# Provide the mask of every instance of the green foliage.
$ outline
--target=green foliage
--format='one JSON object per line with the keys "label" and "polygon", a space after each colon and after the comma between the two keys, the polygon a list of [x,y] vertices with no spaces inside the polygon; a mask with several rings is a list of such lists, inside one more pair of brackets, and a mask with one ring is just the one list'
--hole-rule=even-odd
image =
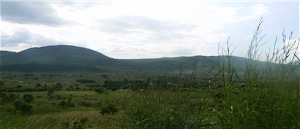
{"label": "green foliage", "polygon": [[24,86],[20,85],[17,85],[16,88],[22,88]]}
{"label": "green foliage", "polygon": [[16,94],[10,93],[0,93],[0,97],[1,99],[0,103],[4,104],[7,103],[12,102],[19,98],[20,97]]}
{"label": "green foliage", "polygon": [[24,94],[23,96],[23,100],[28,103],[32,102],[34,99],[32,94]]}
{"label": "green foliage", "polygon": [[47,95],[49,96],[55,92],[55,90],[51,88],[50,87],[47,91]]}
{"label": "green foliage", "polygon": [[80,101],[79,104],[80,105],[87,107],[92,107],[93,105],[91,102],[87,101]]}
{"label": "green foliage", "polygon": [[120,81],[106,80],[105,79],[103,87],[106,89],[110,90],[115,91],[119,89],[126,88],[128,84],[127,82]]}
{"label": "green foliage", "polygon": [[74,107],[75,105],[73,102],[73,97],[74,96],[70,95],[67,100],[67,104],[71,107]]}
{"label": "green foliage", "polygon": [[22,101],[18,100],[14,102],[15,111],[18,112],[19,112],[24,115],[31,115],[33,113],[33,109],[32,105],[28,104],[29,103],[25,103]]}
{"label": "green foliage", "polygon": [[98,93],[102,93],[105,92],[105,89],[101,87],[99,87],[94,90]]}
{"label": "green foliage", "polygon": [[41,87],[42,85],[40,83],[36,83],[36,87]]}
{"label": "green foliage", "polygon": [[129,80],[125,79],[121,81],[105,80],[104,83],[103,87],[106,89],[110,90],[115,91],[119,89],[128,89],[135,90],[148,88],[148,83],[146,81],[138,80]]}
{"label": "green foliage", "polygon": [[59,106],[62,108],[68,108],[69,106],[65,100],[61,100],[59,103]]}
{"label": "green foliage", "polygon": [[49,88],[48,87],[47,94],[49,96],[55,92],[56,91],[57,91],[61,90],[63,86],[62,83],[55,83],[57,84],[53,86]]}
{"label": "green foliage", "polygon": [[67,100],[68,101],[62,100],[57,104],[62,108],[67,109],[71,107],[74,107],[75,105],[72,100],[73,100],[73,97],[71,96],[69,96]]}
{"label": "green foliage", "polygon": [[27,77],[33,77],[35,75],[30,73],[25,73],[24,76]]}
{"label": "green foliage", "polygon": [[88,119],[89,118],[86,117],[82,118],[76,119],[72,121],[72,128],[75,129],[83,129],[87,128],[86,121],[87,123]]}
{"label": "green foliage", "polygon": [[56,83],[56,85],[52,87],[52,89],[57,91],[61,90],[63,86],[62,83]]}
{"label": "green foliage", "polygon": [[4,82],[2,81],[0,81],[0,87],[3,86],[4,86]]}
{"label": "green foliage", "polygon": [[83,83],[97,83],[93,80],[85,79],[79,79],[75,81],[78,81],[76,82]]}
{"label": "green foliage", "polygon": [[109,105],[106,105],[102,107],[101,108],[100,112],[102,115],[107,114],[112,114],[112,115],[118,112],[118,110],[115,105],[111,104],[107,104]]}
{"label": "green foliage", "polygon": [[299,113],[300,109],[298,105],[299,101],[297,94],[299,94],[299,86],[298,72],[299,65],[293,65],[294,59],[299,59],[296,55],[299,55],[299,44],[300,40],[291,41],[291,36],[287,40],[283,31],[283,47],[278,49],[274,47],[272,54],[267,54],[267,65],[259,66],[257,62],[259,59],[260,52],[259,48],[261,39],[264,37],[259,35],[261,33],[260,26],[262,23],[262,19],[253,36],[247,55],[247,61],[245,67],[245,71],[241,74],[242,80],[236,72],[237,68],[232,65],[233,63],[231,59],[232,51],[230,51],[230,46],[227,40],[227,47],[225,53],[228,58],[226,61],[220,62],[218,64],[218,71],[217,75],[221,81],[222,86],[218,88],[214,87],[221,95],[217,99],[216,103],[220,103],[213,108],[216,115],[216,123],[223,128],[299,128],[299,119],[300,121]]}
{"label": "green foliage", "polygon": [[[128,120],[124,121],[125,122],[121,124],[126,128],[171,128],[169,129],[193,128],[197,129],[207,125],[207,127],[211,126],[209,122],[210,118],[205,114],[206,110],[210,108],[205,107],[207,103],[206,99],[202,100],[204,98],[208,97],[208,94],[204,94],[203,92],[199,91],[198,92],[192,91],[172,91],[174,92],[168,91],[146,91],[150,94],[144,93],[140,93],[131,99],[135,102],[129,104],[127,110],[126,108],[125,113],[128,117]],[[195,98],[201,97],[199,100]],[[203,117],[207,117],[204,120]]]}

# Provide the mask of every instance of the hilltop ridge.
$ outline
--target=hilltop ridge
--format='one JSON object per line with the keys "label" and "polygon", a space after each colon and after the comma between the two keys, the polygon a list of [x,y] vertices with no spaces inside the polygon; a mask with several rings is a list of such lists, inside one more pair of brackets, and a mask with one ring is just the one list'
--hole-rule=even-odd
{"label": "hilltop ridge", "polygon": [[[94,72],[109,71],[121,70],[132,71],[156,72],[163,71],[177,70],[181,68],[186,71],[191,71],[195,66],[196,61],[196,67],[202,71],[207,71],[216,65],[220,59],[227,59],[223,56],[202,56],[180,57],[157,58],[149,59],[115,59],[107,56],[99,52],[89,49],[81,47],[65,45],[57,45],[55,46],[50,46],[30,48],[19,52],[0,51],[0,58],[1,62],[0,67],[2,71],[34,72],[63,72],[90,71]],[[233,61],[237,63],[243,63],[247,59],[240,57],[232,57]]]}

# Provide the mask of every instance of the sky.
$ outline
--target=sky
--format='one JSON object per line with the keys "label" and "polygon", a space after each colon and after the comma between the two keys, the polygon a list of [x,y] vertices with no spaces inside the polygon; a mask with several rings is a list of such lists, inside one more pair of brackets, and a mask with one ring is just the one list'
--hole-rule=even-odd
{"label": "sky", "polygon": [[244,57],[251,42],[252,37],[261,18],[263,17],[260,36],[264,37],[261,42],[262,55],[272,48],[276,37],[278,37],[278,45],[282,44],[282,31],[288,35],[293,31],[292,40],[299,40],[299,0],[249,0],[245,1],[225,0],[150,0],[82,0],[78,1],[65,0],[23,1],[16,0],[12,1],[1,0],[1,50],[18,52],[33,47],[39,47],[53,45],[71,45],[88,48],[99,52],[113,58],[122,59],[131,59],[150,58],[171,57],[203,55],[208,56],[218,55],[220,48],[225,47],[228,39],[230,36],[229,43],[234,55]]}

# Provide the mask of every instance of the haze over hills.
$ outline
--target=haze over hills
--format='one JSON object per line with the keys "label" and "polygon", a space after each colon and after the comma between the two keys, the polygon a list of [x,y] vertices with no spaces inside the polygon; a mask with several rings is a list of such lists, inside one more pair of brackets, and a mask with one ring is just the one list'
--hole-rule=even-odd
{"label": "haze over hills", "polygon": [[[95,51],[85,48],[73,46],[63,45],[58,45],[56,46],[48,46],[36,48],[32,48],[24,50],[20,52],[16,52],[0,51],[1,71],[9,71],[32,72],[66,72],[87,71],[91,71],[96,72],[121,70],[134,71],[140,71],[149,72],[165,70],[165,71],[172,70],[178,70],[181,68],[182,70],[191,71],[195,65],[194,65],[197,60],[196,67],[201,70],[207,71],[217,64],[218,59],[224,59],[224,57],[212,56],[209,57],[205,56],[181,57],[167,58],[145,59],[114,59]],[[234,62],[242,63],[246,61],[246,58],[236,57],[231,57]]]}

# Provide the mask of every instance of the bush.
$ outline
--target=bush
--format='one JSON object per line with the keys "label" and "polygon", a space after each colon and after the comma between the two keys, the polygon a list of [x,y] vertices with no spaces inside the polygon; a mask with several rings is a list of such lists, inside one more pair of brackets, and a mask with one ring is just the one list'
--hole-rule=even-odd
{"label": "bush", "polygon": [[109,104],[107,105],[102,107],[100,112],[102,115],[107,114],[114,114],[118,112],[118,110],[115,105],[111,104]]}
{"label": "bush", "polygon": [[25,103],[19,100],[18,100],[14,102],[15,111],[18,112],[19,112],[24,115],[29,115],[33,113],[33,109],[32,105],[31,105],[27,103]]}
{"label": "bush", "polygon": [[47,95],[49,96],[55,92],[56,91],[50,88],[47,90]]}
{"label": "bush", "polygon": [[105,89],[101,87],[98,88],[94,90],[98,93],[102,93],[105,92]]}
{"label": "bush", "polygon": [[36,83],[36,87],[41,87],[42,85],[40,83]]}
{"label": "bush", "polygon": [[23,96],[23,100],[28,103],[32,102],[34,99],[32,95],[33,94],[24,94]]}
{"label": "bush", "polygon": [[87,128],[86,122],[87,124],[88,119],[89,118],[85,117],[83,118],[76,119],[72,121],[72,125],[73,129],[82,129]]}
{"label": "bush", "polygon": [[192,106],[190,106],[191,110],[186,110],[181,108],[185,107],[183,105],[189,104],[185,102],[180,104],[182,104],[182,105],[173,105],[173,107],[165,107],[170,104],[164,105],[153,102],[156,100],[152,100],[146,103],[141,102],[131,106],[125,113],[128,117],[129,118],[129,122],[127,121],[123,123],[125,127],[132,128],[145,128],[156,129],[160,128],[173,129],[182,129],[186,128],[193,129],[199,128],[203,125],[206,124],[202,121],[201,117],[197,118],[190,117],[195,114],[199,115],[191,108],[196,108]]}
{"label": "bush", "polygon": [[15,94],[10,93],[6,94],[8,93],[1,93],[0,96],[1,99],[2,97],[1,102],[1,103],[5,104],[4,103],[12,102],[18,98],[19,98],[19,96]]}
{"label": "bush", "polygon": [[72,101],[72,96],[69,96],[67,101],[63,100],[62,99],[59,103],[59,106],[62,108],[67,108],[76,106],[75,105]]}
{"label": "bush", "polygon": [[4,82],[2,81],[0,81],[0,87],[4,85]]}
{"label": "bush", "polygon": [[65,100],[61,100],[59,103],[59,106],[62,108],[68,108],[69,106]]}
{"label": "bush", "polygon": [[78,105],[81,105],[87,107],[92,107],[93,104],[91,102],[87,101],[82,101],[78,103],[80,104]]}
{"label": "bush", "polygon": [[94,80],[82,79],[78,79],[77,82],[82,83],[95,83],[95,81]]}

